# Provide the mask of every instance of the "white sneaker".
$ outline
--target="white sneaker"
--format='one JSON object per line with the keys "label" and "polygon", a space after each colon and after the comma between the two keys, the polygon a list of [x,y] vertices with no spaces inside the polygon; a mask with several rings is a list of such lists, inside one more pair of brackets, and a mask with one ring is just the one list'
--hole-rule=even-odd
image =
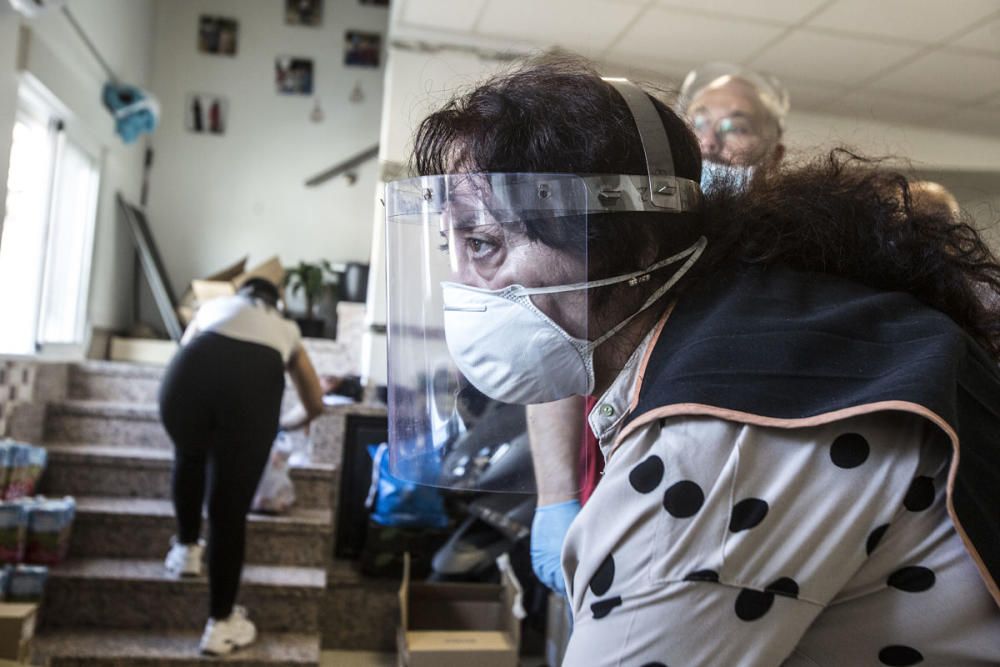
{"label": "white sneaker", "polygon": [[218,656],[227,655],[236,649],[245,647],[253,643],[258,635],[255,625],[246,617],[246,610],[241,606],[236,605],[229,617],[221,620],[209,619],[206,625],[200,644],[200,649],[203,654]]}
{"label": "white sneaker", "polygon": [[195,544],[186,545],[178,543],[176,537],[171,539],[171,546],[164,563],[168,572],[176,576],[196,577],[202,574],[202,564],[205,545],[204,540],[200,540]]}

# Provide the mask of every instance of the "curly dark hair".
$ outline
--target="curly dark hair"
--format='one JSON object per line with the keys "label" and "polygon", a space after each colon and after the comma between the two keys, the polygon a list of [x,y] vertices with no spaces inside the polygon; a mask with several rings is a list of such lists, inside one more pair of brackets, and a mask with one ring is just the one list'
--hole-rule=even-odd
{"label": "curly dark hair", "polygon": [[[830,273],[880,290],[908,292],[927,305],[947,314],[995,358],[1000,360],[1000,263],[973,225],[939,208],[915,206],[906,175],[877,160],[840,148],[806,161],[758,171],[749,184],[723,183],[706,195],[700,212],[693,214],[641,213],[593,215],[586,226],[570,219],[525,226],[530,237],[554,247],[586,249],[592,279],[636,270],[689,245],[702,234],[709,239],[705,255],[673,291],[675,295],[726,265],[781,263],[800,270]],[[583,59],[566,55],[551,55],[526,61],[458,96],[422,122],[415,138],[413,166],[420,175],[461,172],[545,172],[646,174],[645,158],[633,119],[621,96]],[[701,161],[698,144],[685,121],[654,97],[654,101],[670,141],[676,175],[700,181]],[[628,298],[622,310],[634,309],[646,296],[625,297],[611,286],[602,298]]]}
{"label": "curly dark hair", "polygon": [[747,188],[722,187],[705,200],[703,221],[713,250],[702,270],[730,258],[749,264],[781,263],[797,269],[835,274],[879,290],[907,292],[952,318],[996,359],[1000,359],[1000,263],[970,219],[940,207],[921,205],[914,197],[905,173],[885,167],[886,161],[863,156],[841,147],[802,163],[780,166],[753,178]]}

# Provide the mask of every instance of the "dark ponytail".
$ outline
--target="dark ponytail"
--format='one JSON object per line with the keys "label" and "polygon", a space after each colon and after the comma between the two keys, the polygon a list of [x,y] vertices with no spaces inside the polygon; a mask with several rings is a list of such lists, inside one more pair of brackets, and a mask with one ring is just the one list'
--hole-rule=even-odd
{"label": "dark ponytail", "polygon": [[278,287],[272,282],[264,278],[254,277],[245,281],[241,286],[239,292],[251,298],[262,302],[273,308],[276,308],[280,299],[280,292]]}

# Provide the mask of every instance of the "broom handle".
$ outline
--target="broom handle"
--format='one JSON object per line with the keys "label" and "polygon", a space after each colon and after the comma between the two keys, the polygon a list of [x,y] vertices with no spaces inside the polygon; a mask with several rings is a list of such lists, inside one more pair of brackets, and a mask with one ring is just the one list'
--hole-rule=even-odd
{"label": "broom handle", "polygon": [[92,42],[82,28],[67,6],[65,6],[61,9],[78,35],[106,73],[111,81],[116,84],[120,81],[118,78]]}

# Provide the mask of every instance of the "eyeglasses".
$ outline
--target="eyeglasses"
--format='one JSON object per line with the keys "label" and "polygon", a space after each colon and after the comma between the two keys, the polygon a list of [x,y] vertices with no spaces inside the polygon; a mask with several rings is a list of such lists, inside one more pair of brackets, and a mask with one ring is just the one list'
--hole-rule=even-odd
{"label": "eyeglasses", "polygon": [[713,120],[709,114],[695,112],[691,122],[696,134],[701,135],[711,132],[720,145],[728,145],[732,148],[741,149],[752,148],[765,140],[763,129],[750,116],[743,114],[734,114]]}

